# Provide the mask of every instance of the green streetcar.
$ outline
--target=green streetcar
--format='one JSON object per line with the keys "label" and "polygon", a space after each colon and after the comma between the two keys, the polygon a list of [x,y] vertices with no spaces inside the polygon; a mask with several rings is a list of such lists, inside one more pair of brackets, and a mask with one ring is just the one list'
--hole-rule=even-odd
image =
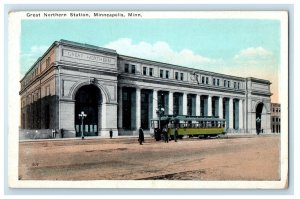
{"label": "green streetcar", "polygon": [[151,127],[154,131],[154,136],[157,142],[163,138],[162,132],[162,128],[166,128],[168,134],[171,139],[174,139],[174,134],[176,127],[178,134],[178,138],[181,139],[185,136],[202,138],[213,137],[223,134],[223,136],[226,132],[225,125],[226,127],[226,120],[217,117],[209,116],[179,116],[167,115],[162,117],[159,119],[151,119]]}

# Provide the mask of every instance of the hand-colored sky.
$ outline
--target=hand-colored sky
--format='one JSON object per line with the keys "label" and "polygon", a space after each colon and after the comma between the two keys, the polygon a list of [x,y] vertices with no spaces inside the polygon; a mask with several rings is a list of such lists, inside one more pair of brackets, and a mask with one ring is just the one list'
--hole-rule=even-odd
{"label": "hand-colored sky", "polygon": [[69,19],[59,20],[23,20],[21,30],[21,74],[22,76],[53,42],[63,39],[115,49],[120,54],[143,58],[216,72],[244,77],[255,77],[270,80],[271,82],[272,102],[278,102],[278,80],[280,69],[280,21],[275,20],[231,19],[121,19],[89,19],[75,20]]}

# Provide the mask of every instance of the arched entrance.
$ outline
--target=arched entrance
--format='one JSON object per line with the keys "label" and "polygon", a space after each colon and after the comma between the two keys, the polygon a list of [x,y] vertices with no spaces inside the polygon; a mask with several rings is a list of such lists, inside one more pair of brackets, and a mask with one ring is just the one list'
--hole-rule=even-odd
{"label": "arched entrance", "polygon": [[260,133],[263,132],[264,125],[266,121],[266,110],[264,105],[262,102],[258,104],[256,108],[256,133]]}
{"label": "arched entrance", "polygon": [[[75,98],[75,125],[76,135],[77,137],[81,136],[81,131],[83,130],[85,136],[96,136],[98,135],[99,123],[99,106],[101,103],[101,93],[98,87],[94,85],[85,85],[80,88],[77,92]],[[81,120],[78,115],[83,111],[86,115],[87,114],[86,118],[84,118],[83,127],[81,124]]]}

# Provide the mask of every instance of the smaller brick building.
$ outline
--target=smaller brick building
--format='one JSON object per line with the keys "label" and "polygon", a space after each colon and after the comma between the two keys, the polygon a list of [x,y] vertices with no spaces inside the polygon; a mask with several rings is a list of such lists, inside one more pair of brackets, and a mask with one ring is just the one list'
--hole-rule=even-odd
{"label": "smaller brick building", "polygon": [[271,103],[271,127],[272,133],[279,133],[281,132],[280,128],[281,130],[281,124],[280,126],[281,120],[281,107],[279,103]]}

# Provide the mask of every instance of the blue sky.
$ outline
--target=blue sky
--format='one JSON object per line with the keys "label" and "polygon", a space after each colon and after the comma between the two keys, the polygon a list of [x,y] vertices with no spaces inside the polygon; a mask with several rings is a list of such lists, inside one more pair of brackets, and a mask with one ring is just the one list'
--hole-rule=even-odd
{"label": "blue sky", "polygon": [[271,88],[273,93],[272,101],[277,102],[278,84],[278,77],[280,61],[280,21],[273,20],[235,19],[121,19],[82,19],[47,20],[22,20],[21,35],[21,74],[22,76],[53,42],[62,39],[85,43],[114,49],[121,54],[164,62],[216,72],[247,77],[251,76],[270,80],[272,84]]}

